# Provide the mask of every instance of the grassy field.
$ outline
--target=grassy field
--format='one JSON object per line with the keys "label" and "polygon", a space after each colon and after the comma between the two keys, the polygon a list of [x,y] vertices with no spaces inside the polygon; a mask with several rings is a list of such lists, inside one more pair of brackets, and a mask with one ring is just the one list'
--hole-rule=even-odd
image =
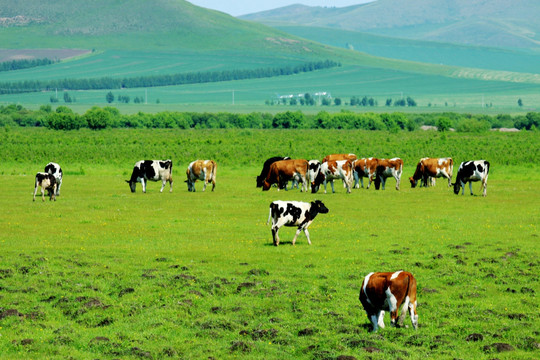
{"label": "grassy field", "polygon": [[[0,200],[3,217],[0,227],[0,353],[3,359],[96,358],[334,359],[340,355],[378,359],[417,358],[536,359],[539,345],[538,324],[538,180],[538,137],[535,133],[471,135],[449,134],[445,141],[440,134],[364,132],[314,131],[164,131],[50,132],[43,129],[2,130],[1,159],[6,159],[0,179],[11,187]],[[348,149],[360,155],[401,156],[406,163],[401,191],[394,190],[390,179],[386,191],[358,189],[347,195],[340,184],[333,195],[255,189],[255,177],[268,153],[314,158]],[[404,269],[415,273],[419,288],[419,330],[384,328],[376,334],[369,333],[369,323],[357,298],[363,276],[372,271],[390,271]],[[406,178],[412,174],[419,153],[429,155],[451,154],[456,161],[484,156],[492,162],[487,198],[456,195],[440,181],[435,188],[411,189]],[[293,228],[281,229],[282,245],[272,247],[270,228],[266,224],[269,203],[276,199],[309,201],[320,198],[331,211],[318,217],[310,228],[313,245],[309,246],[303,234],[292,248]],[[159,193],[159,184],[150,183],[146,194],[131,194],[125,182],[135,161],[142,158],[170,157],[175,161],[173,193]],[[52,159],[56,159],[66,171],[61,195],[56,202],[32,203],[33,175]],[[194,158],[215,158],[218,163],[216,192],[190,192],[183,181],[186,164]],[[463,146],[472,142],[478,143],[481,149]]]}

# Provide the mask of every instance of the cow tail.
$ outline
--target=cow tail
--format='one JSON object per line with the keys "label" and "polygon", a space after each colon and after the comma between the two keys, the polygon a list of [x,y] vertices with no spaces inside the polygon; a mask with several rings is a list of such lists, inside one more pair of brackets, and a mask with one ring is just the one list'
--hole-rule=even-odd
{"label": "cow tail", "polygon": [[[416,285],[416,280],[412,274],[409,274],[408,277],[408,281],[406,295],[407,296],[409,297],[409,301],[411,302],[416,301],[416,295],[415,295],[413,300],[413,297],[411,295],[414,288],[414,292],[416,293],[417,283]],[[408,309],[403,309],[403,311],[406,311]]]}
{"label": "cow tail", "polygon": [[215,161],[212,161],[212,178],[214,182],[216,181],[216,177],[217,165]]}
{"label": "cow tail", "polygon": [[269,207],[269,215],[266,225],[268,225],[270,221],[270,220],[272,217],[273,203],[271,203]]}

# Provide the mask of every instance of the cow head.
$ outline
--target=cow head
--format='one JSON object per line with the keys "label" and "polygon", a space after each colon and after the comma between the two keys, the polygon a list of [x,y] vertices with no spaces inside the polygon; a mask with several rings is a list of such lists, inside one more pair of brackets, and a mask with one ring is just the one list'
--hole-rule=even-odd
{"label": "cow head", "polygon": [[325,214],[329,212],[329,209],[324,205],[322,201],[318,200],[316,200],[312,202],[311,203],[310,213],[312,214],[312,218],[313,218],[317,215],[315,214],[321,213]]}
{"label": "cow head", "polygon": [[417,180],[416,180],[412,177],[409,178],[409,179],[411,183],[411,187],[414,188],[417,186]]}
{"label": "cow head", "polygon": [[257,187],[261,187],[263,186],[264,178],[259,175],[259,176],[256,177],[256,187],[259,188]]}
{"label": "cow head", "polygon": [[312,193],[317,193],[319,189],[321,184],[323,184],[323,183],[325,179],[325,175],[320,171],[319,171],[311,183]]}
{"label": "cow head", "polygon": [[271,185],[268,181],[264,180],[263,184],[262,185],[262,190],[264,191],[268,191],[270,189]]}
{"label": "cow head", "polygon": [[452,184],[454,188],[454,192],[457,196],[458,195],[461,187],[461,185],[459,181],[454,182],[456,183],[452,183]]}
{"label": "cow head", "polygon": [[136,183],[135,181],[125,180],[129,185],[130,189],[132,193],[135,193],[136,189]]}

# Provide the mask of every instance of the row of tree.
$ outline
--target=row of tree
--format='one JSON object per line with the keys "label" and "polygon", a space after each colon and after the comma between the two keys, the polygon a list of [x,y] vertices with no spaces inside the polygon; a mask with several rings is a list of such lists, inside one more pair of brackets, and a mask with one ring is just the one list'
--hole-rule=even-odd
{"label": "row of tree", "polygon": [[44,58],[42,59],[25,59],[0,62],[0,71],[8,71],[24,69],[41,66],[48,65],[58,62],[58,60],[53,60]]}
{"label": "row of tree", "polygon": [[484,115],[452,113],[423,113],[419,114],[394,112],[390,113],[361,113],[345,111],[334,113],[323,111],[313,115],[305,114],[300,111],[286,111],[275,114],[255,112],[247,114],[228,113],[162,112],[151,114],[141,113],[127,115],[121,114],[115,107],[93,107],[83,114],[79,115],[66,106],[58,106],[54,111],[50,105],[44,105],[37,111],[28,110],[19,105],[0,106],[0,126],[30,126],[45,127],[57,130],[74,130],[82,128],[98,129],[113,128],[179,128],[184,129],[225,128],[290,129],[302,128],[321,129],[355,129],[400,131],[402,130],[413,131],[424,125],[436,126],[440,132],[452,129],[462,132],[480,132],[495,128],[515,128],[525,130],[536,130],[540,125],[540,113],[530,112],[525,115]]}
{"label": "row of tree", "polygon": [[339,63],[330,60],[305,63],[294,66],[285,66],[281,67],[238,70],[228,70],[209,72],[199,72],[144,76],[128,78],[114,78],[108,77],[96,78],[74,79],[44,80],[29,80],[17,82],[8,82],[0,83],[0,94],[10,94],[30,92],[47,91],[56,89],[73,90],[94,90],[151,87],[217,82],[272,77],[290,75],[341,66]]}

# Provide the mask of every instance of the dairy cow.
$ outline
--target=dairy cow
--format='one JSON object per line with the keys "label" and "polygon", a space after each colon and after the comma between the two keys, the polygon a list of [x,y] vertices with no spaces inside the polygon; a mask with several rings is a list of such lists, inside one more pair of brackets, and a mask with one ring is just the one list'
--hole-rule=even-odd
{"label": "dairy cow", "polygon": [[130,180],[126,180],[130,187],[132,193],[136,192],[136,182],[141,182],[143,193],[145,193],[147,180],[154,181],[162,180],[162,186],[159,192],[162,192],[168,180],[170,187],[170,192],[172,192],[173,183],[172,174],[172,160],[139,160],[135,165]]}
{"label": "dairy cow", "polygon": [[[371,322],[373,327],[371,331],[376,332],[379,327],[384,328],[384,315],[385,311],[389,311],[391,316],[391,326],[402,326],[408,309],[413,327],[417,330],[418,324],[418,316],[416,311],[417,305],[417,300],[416,296],[417,284],[415,278],[411,273],[403,271],[395,272],[373,272],[364,277],[359,294],[359,299],[363,306],[368,318]],[[402,304],[401,315],[397,323],[399,311]]]}
{"label": "dairy cow", "polygon": [[353,174],[355,181],[354,188],[359,188],[359,180],[363,189],[364,186],[363,181],[364,177],[368,178],[368,183],[367,188],[368,190],[371,184],[374,179],[378,163],[378,158],[369,157],[371,158],[364,158],[358,159],[353,162]]}
{"label": "dairy cow", "polygon": [[328,155],[323,158],[322,163],[324,163],[328,161],[347,160],[348,160],[352,163],[353,162],[357,159],[357,156],[355,154],[351,153],[347,154],[332,154]]}
{"label": "dairy cow", "polygon": [[271,164],[277,161],[290,159],[290,157],[285,157],[277,156],[267,159],[264,163],[260,175],[257,176],[256,181],[257,186],[256,187],[258,188],[263,186],[263,183],[267,176],[270,168]]}
{"label": "dairy cow", "polygon": [[33,200],[34,202],[38,188],[41,188],[42,201],[46,201],[44,195],[46,190],[48,193],[49,199],[56,201],[56,193],[57,187],[56,178],[51,174],[43,172],[38,172],[35,177],[35,187],[33,195]]}
{"label": "dairy cow", "polygon": [[418,180],[422,180],[420,186],[424,186],[433,185],[432,181],[436,178],[440,177],[444,177],[448,179],[448,186],[451,186],[451,182],[453,171],[453,158],[422,158],[418,163],[414,174],[409,179],[411,183],[411,187],[415,188],[418,183]]}
{"label": "dairy cow", "polygon": [[54,195],[59,196],[60,194],[60,190],[62,183],[63,173],[61,167],[57,163],[51,162],[45,166],[44,172],[52,175],[55,177],[57,185],[56,190],[56,194]]}
{"label": "dairy cow", "polygon": [[291,245],[295,245],[296,240],[300,232],[304,231],[308,241],[308,244],[311,245],[309,233],[307,229],[319,213],[329,213],[328,209],[320,200],[316,200],[309,203],[296,201],[284,201],[278,200],[272,202],[269,207],[269,216],[267,222],[267,226],[272,218],[272,227],[273,245],[278,246],[280,241],[278,233],[279,229],[283,226],[296,226],[298,227]]}
{"label": "dairy cow", "polygon": [[202,191],[204,192],[208,183],[212,182],[212,191],[214,191],[216,184],[216,177],[217,165],[215,161],[211,160],[197,160],[190,163],[186,171],[188,191],[195,192],[195,183],[198,179],[204,182],[203,189]]}
{"label": "dairy cow", "polygon": [[477,160],[475,161],[470,161],[462,162],[459,167],[454,185],[454,193],[458,195],[461,187],[462,189],[462,195],[464,195],[465,187],[464,189],[466,183],[469,182],[470,194],[473,195],[472,186],[472,182],[481,181],[482,184],[483,194],[482,194],[485,198],[487,191],[487,181],[489,172],[490,164],[487,160]]}
{"label": "dairy cow", "polygon": [[316,193],[319,189],[320,185],[324,183],[324,193],[327,193],[327,182],[330,182],[333,194],[335,192],[333,180],[338,179],[342,179],[348,193],[351,193],[351,189],[353,185],[352,163],[348,160],[331,160],[321,164],[318,174],[315,176],[315,180],[312,184],[312,193]]}
{"label": "dairy cow", "polygon": [[307,191],[307,176],[309,165],[308,161],[304,159],[291,159],[289,160],[283,160],[272,163],[266,178],[263,183],[262,191],[268,191],[273,184],[278,184],[278,190],[286,187],[287,182],[290,180],[296,180],[302,183],[301,191]]}
{"label": "dairy cow", "polygon": [[378,161],[375,180],[375,186],[377,190],[380,188],[380,184],[382,183],[382,189],[385,190],[385,182],[388,177],[394,177],[396,180],[396,190],[400,190],[400,183],[402,172],[403,165],[403,161],[399,158],[394,158],[390,159],[379,159]]}

